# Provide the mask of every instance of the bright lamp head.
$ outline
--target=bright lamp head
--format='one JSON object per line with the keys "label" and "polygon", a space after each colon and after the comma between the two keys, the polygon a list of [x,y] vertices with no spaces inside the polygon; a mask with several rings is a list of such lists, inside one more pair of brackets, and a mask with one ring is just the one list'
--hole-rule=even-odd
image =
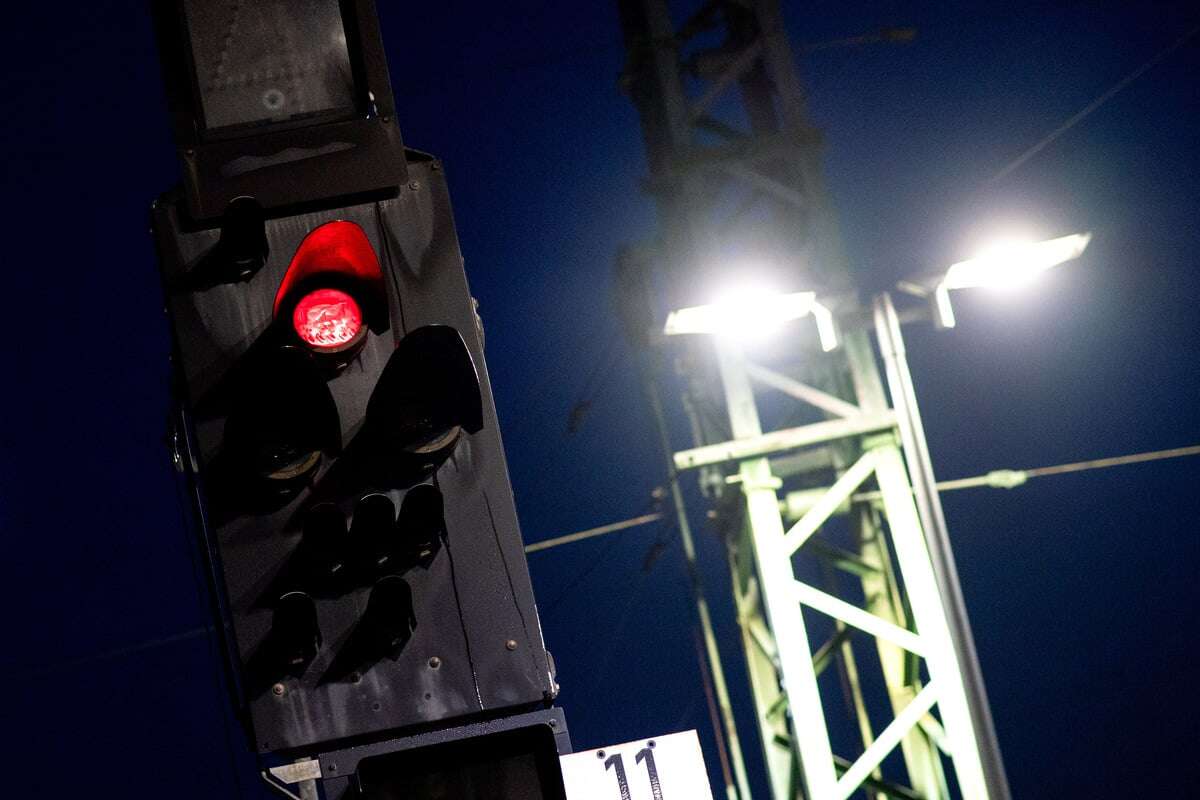
{"label": "bright lamp head", "polygon": [[722,294],[717,302],[671,311],[663,328],[666,335],[701,334],[713,335],[727,341],[745,343],[761,341],[777,331],[786,323],[812,314],[816,321],[823,349],[827,351],[836,348],[837,340],[830,311],[817,300],[814,292],[777,293],[760,287],[741,287]]}
{"label": "bright lamp head", "polygon": [[1091,233],[1081,233],[1038,242],[1024,240],[1005,240],[992,245],[974,258],[951,265],[942,282],[946,289],[985,288],[1008,290],[1018,288],[1034,281],[1040,274],[1057,265],[1078,257],[1083,253],[1091,239]]}
{"label": "bright lamp head", "polygon": [[1037,242],[1022,240],[1007,240],[996,243],[974,258],[951,265],[942,280],[934,285],[932,295],[935,322],[941,328],[953,328],[956,323],[949,291],[953,289],[982,288],[1011,291],[1025,286],[1034,281],[1045,271],[1059,264],[1079,257],[1089,244],[1092,233],[1088,232]]}

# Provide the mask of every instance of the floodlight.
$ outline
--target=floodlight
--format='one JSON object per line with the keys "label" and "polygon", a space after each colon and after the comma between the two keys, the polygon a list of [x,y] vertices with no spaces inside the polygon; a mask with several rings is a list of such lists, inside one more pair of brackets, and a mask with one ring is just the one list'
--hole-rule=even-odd
{"label": "floodlight", "polygon": [[974,258],[952,264],[942,279],[934,286],[932,299],[935,322],[941,328],[953,328],[956,322],[949,294],[950,289],[984,288],[1002,290],[1013,290],[1031,283],[1043,272],[1057,265],[1079,257],[1089,244],[1092,234],[1087,232],[1036,242],[1013,240],[997,243]]}
{"label": "floodlight", "polygon": [[1091,239],[1091,233],[1080,233],[1039,242],[1009,241],[998,243],[974,258],[951,265],[941,283],[948,289],[981,288],[1011,289],[1027,284],[1049,268],[1078,257],[1083,253]]}
{"label": "floodlight", "polygon": [[837,347],[837,336],[831,311],[818,301],[814,292],[777,293],[759,290],[743,290],[726,295],[719,302],[675,310],[669,314],[664,329],[665,335],[707,334],[742,342],[760,340],[779,329],[783,324],[810,315],[814,317],[823,350],[829,351]]}

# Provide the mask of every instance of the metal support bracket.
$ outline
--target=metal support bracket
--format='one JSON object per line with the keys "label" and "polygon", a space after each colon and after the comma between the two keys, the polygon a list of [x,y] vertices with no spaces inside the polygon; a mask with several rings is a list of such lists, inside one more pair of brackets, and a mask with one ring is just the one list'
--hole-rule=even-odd
{"label": "metal support bracket", "polygon": [[895,424],[895,414],[890,412],[862,414],[849,418],[819,422],[804,426],[779,430],[764,434],[676,452],[673,457],[676,469],[682,471],[710,465],[744,460],[848,437],[856,436],[892,428]]}

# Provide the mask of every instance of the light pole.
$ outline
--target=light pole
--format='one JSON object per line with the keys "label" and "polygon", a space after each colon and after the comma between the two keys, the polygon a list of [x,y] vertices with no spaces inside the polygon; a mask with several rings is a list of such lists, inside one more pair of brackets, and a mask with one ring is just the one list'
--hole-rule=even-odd
{"label": "light pole", "polygon": [[[926,439],[905,348],[899,317],[889,293],[881,293],[873,299],[874,327],[884,365],[918,511],[932,565],[947,616],[972,721],[978,740],[985,774],[990,783],[1004,780],[1003,766],[986,691],[980,668]],[[952,264],[932,287],[932,318],[941,329],[956,326],[949,290],[968,289],[1012,290],[1029,284],[1045,271],[1080,256],[1091,241],[1090,231],[1037,242],[1012,241],[996,244],[971,259]]]}
{"label": "light pole", "polygon": [[[830,308],[810,292],[779,294],[757,289],[669,314],[664,334],[712,336],[732,439],[673,454],[676,471],[733,462],[738,472],[729,478],[742,492],[755,580],[755,602],[770,629],[744,638],[770,651],[790,712],[789,736],[804,794],[810,800],[843,800],[862,787],[886,794],[896,786],[882,779],[879,766],[893,749],[902,748],[912,787],[925,797],[950,797],[934,745],[950,755],[962,795],[969,800],[1007,800],[1009,792],[948,538],[901,337],[899,317],[887,292],[873,298],[872,316],[892,402],[883,391],[866,330],[852,329],[840,340]],[[846,505],[860,485],[872,478],[878,482],[890,545],[875,542],[864,548],[861,569],[886,573],[894,568],[897,576],[877,584],[898,595],[892,605],[871,600],[872,577],[864,574],[865,609],[797,579],[792,559],[837,512],[858,513]],[[844,647],[849,630],[875,636],[895,718],[881,732],[873,733],[867,713],[859,711],[864,751],[852,764],[833,755],[818,683],[821,653]],[[906,290],[932,299],[932,315],[942,328],[954,325],[949,290],[1014,285],[1082,253],[1089,236],[1079,235],[1044,242],[1014,244],[956,264],[931,281],[906,284]],[[823,352],[843,345],[853,378],[853,399],[832,395],[750,361],[744,345],[793,321],[812,316]],[[784,451],[849,443],[857,459],[836,472],[834,484],[818,493],[789,528],[782,519],[778,494],[783,482],[772,471],[771,457]],[[828,420],[795,428],[763,432],[753,388],[756,381],[822,411]],[[837,635],[814,653],[800,607],[806,606],[835,619]],[[925,683],[910,665],[922,658],[930,678]],[[775,782],[776,797],[796,794]],[[746,605],[736,596],[740,616]],[[771,711],[759,708],[760,720]],[[929,713],[936,706],[940,722]]]}

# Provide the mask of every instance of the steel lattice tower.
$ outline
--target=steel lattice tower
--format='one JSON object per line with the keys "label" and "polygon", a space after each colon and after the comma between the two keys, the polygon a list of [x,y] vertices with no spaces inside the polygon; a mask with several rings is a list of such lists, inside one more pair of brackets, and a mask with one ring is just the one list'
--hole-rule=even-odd
{"label": "steel lattice tower", "polygon": [[[697,300],[688,291],[728,275],[730,260],[749,255],[775,266],[788,288],[816,291],[843,328],[842,345],[827,354],[797,339],[786,365],[752,363],[738,347],[699,339],[686,345],[677,360],[693,442],[688,450],[673,451],[659,402],[655,367],[647,371],[673,474],[697,469],[725,540],[757,726],[773,798],[832,800],[853,795],[1008,800],[1008,790],[949,547],[941,531],[941,513],[903,360],[898,319],[886,294],[865,305],[858,299],[820,176],[820,137],[807,119],[805,99],[777,0],[709,0],[677,26],[665,0],[618,0],[628,60],[622,82],[639,112],[660,224],[658,241],[623,252],[617,271],[628,325],[643,332],[654,318],[651,284],[672,308]],[[748,799],[749,789],[718,650],[702,595],[696,596],[730,753],[726,795]],[[839,758],[831,745],[830,667],[835,665],[858,742],[857,759]],[[797,403],[786,425],[765,432],[760,409],[778,410],[767,389]],[[879,674],[890,720],[881,727],[863,676],[868,668]],[[695,554],[677,481],[671,483],[694,580]],[[880,764],[898,748],[907,775],[886,775]],[[886,389],[869,333],[873,322],[887,375]],[[852,637],[870,636],[874,648],[853,647]],[[666,349],[651,336],[644,339],[661,357]],[[837,576],[851,575],[850,587],[838,589]],[[801,608],[820,613],[809,627]],[[814,649],[818,632],[829,636]]]}

